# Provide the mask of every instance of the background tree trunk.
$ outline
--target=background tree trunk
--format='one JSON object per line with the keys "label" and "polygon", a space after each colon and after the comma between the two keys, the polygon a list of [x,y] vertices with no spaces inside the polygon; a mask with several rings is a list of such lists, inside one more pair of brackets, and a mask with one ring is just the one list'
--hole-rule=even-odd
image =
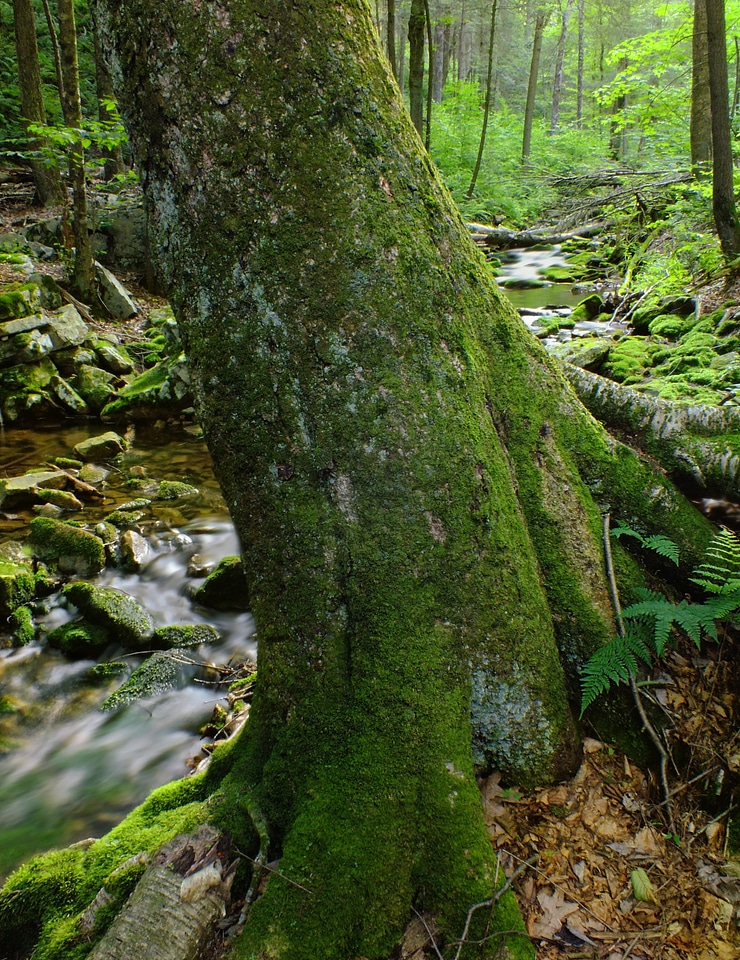
{"label": "background tree trunk", "polygon": [[579,128],[582,126],[583,116],[584,67],[585,55],[585,0],[578,0],[578,43],[577,66],[577,90],[576,123]]}
{"label": "background tree trunk", "polygon": [[522,160],[526,163],[531,151],[531,138],[534,114],[539,67],[543,33],[547,15],[545,9],[541,8],[537,11],[535,22],[532,46],[532,55],[530,68],[523,127],[522,154]]}
{"label": "background tree trunk", "polygon": [[386,51],[394,76],[398,78],[398,71],[396,55],[396,9],[395,0],[387,0],[387,34]]}
{"label": "background tree trunk", "polygon": [[[94,45],[96,88],[98,99],[98,117],[101,122],[106,122],[110,120],[110,115],[105,103],[114,100],[114,92],[107,66],[104,61],[98,35],[94,32]],[[125,174],[125,168],[121,144],[103,151],[104,160],[104,179],[109,182],[114,176]]]}
{"label": "background tree trunk", "polygon": [[412,0],[408,31],[409,47],[409,65],[408,78],[409,108],[412,121],[420,137],[424,142],[423,99],[424,54],[426,17],[424,0]]}
{"label": "background tree trunk", "polygon": [[[601,513],[589,490],[598,490],[614,514],[647,530],[664,526],[700,551],[710,527],[661,477],[608,437],[579,404],[558,370],[501,295],[416,137],[380,54],[365,0],[317,0],[310,8],[236,0],[226,7],[167,0],[104,0],[104,32],[115,48],[122,107],[141,169],[152,236],[185,342],[202,426],[241,544],[259,638],[259,678],[249,724],[211,776],[220,798],[216,814],[241,849],[254,851],[255,823],[265,821],[281,873],[302,886],[272,881],[249,915],[235,955],[301,960],[386,957],[417,902],[436,912],[449,937],[458,936],[468,907],[491,895],[494,869],[473,766],[498,765],[515,783],[540,783],[573,770],[580,758],[567,692],[577,695],[578,666],[613,630],[600,550]],[[492,931],[517,926],[511,902],[503,899],[494,913]],[[528,938],[507,937],[509,955],[532,956]]]}
{"label": "background tree trunk", "polygon": [[705,0],[707,17],[708,64],[712,126],[713,184],[713,211],[716,227],[723,253],[730,260],[740,255],[740,227],[738,223],[734,195],[732,143],[729,116],[729,96],[727,70],[725,17],[724,0]]}
{"label": "background tree trunk", "polygon": [[694,0],[692,44],[692,72],[690,132],[691,167],[696,178],[711,173],[712,149],[712,132],[709,78],[706,0]]}
{"label": "background tree trunk", "polygon": [[467,193],[467,199],[472,198],[480,169],[485,145],[488,121],[491,105],[493,81],[493,55],[494,47],[497,0],[493,0],[491,8],[491,18],[489,38],[486,89],[482,127],[476,161]]}
{"label": "background tree trunk", "polygon": [[564,78],[564,66],[567,35],[573,0],[567,0],[562,16],[561,29],[556,49],[556,56],[553,77],[553,93],[550,128],[550,133],[554,133],[558,129],[559,123],[560,104]]}
{"label": "background tree trunk", "polygon": [[[13,10],[21,103],[24,121],[27,131],[29,124],[46,124],[46,118],[41,81],[34,10],[31,0],[13,0]],[[62,203],[64,199],[64,192],[58,167],[53,163],[46,163],[42,157],[34,156],[30,161],[39,202],[46,206]],[[44,149],[44,139],[28,133],[29,146],[34,153]]]}
{"label": "background tree trunk", "polygon": [[[73,196],[73,234],[75,245],[73,284],[76,290],[83,299],[89,299],[93,292],[93,262],[88,220],[84,148],[80,137],[69,149],[69,170]],[[77,47],[76,27],[73,0],[58,0],[57,4],[64,90],[62,98],[62,105],[65,123],[70,128],[81,130],[82,124]]]}

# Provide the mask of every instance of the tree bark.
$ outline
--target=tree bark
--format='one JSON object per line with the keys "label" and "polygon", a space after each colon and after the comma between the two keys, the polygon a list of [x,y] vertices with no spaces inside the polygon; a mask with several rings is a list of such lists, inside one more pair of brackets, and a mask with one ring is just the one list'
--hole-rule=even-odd
{"label": "tree bark", "polygon": [[695,177],[699,178],[707,175],[711,172],[712,153],[712,132],[708,58],[707,17],[706,0],[694,0],[693,30],[692,39],[692,72],[690,132],[691,167]]}
{"label": "tree bark", "polygon": [[539,66],[542,42],[542,36],[547,16],[545,9],[541,8],[537,11],[535,22],[527,93],[524,118],[522,148],[522,160],[526,164],[531,151],[531,138],[534,115],[537,82],[539,73]]}
{"label": "tree bark", "polygon": [[[391,952],[415,902],[435,911],[449,939],[459,935],[469,906],[491,896],[495,868],[481,813],[473,766],[498,765],[513,782],[537,784],[572,771],[580,759],[567,691],[577,697],[579,664],[612,633],[612,618],[600,550],[600,498],[614,514],[646,530],[669,525],[673,536],[701,550],[711,528],[660,476],[607,436],[575,398],[558,369],[501,296],[407,119],[379,50],[365,0],[317,0],[310,7],[243,0],[224,5],[140,0],[104,0],[102,27],[114,49],[121,105],[141,171],[153,241],[185,342],[204,435],[241,542],[259,638],[259,675],[251,717],[240,738],[193,790],[213,789],[215,824],[228,827],[238,848],[254,852],[255,824],[263,822],[286,882],[271,883],[249,912],[235,954],[284,960],[383,958]],[[533,956],[527,938],[499,935],[489,942],[513,956]],[[510,898],[498,902],[491,931],[517,926]]]}
{"label": "tree bark", "polygon": [[740,226],[738,222],[734,195],[732,147],[729,114],[729,96],[727,68],[724,0],[705,0],[707,16],[708,66],[711,107],[713,170],[713,215],[723,254],[728,260],[740,256]]}
{"label": "tree bark", "polygon": [[[46,124],[46,119],[39,63],[35,17],[31,0],[13,0],[13,9],[16,53],[18,66],[20,95],[23,120],[27,130],[29,145],[34,154],[44,149],[44,139],[28,133],[29,124]],[[39,201],[46,207],[63,202],[64,192],[58,168],[54,163],[46,164],[41,156],[34,156],[31,160],[34,182]]]}
{"label": "tree bark", "polygon": [[409,22],[408,34],[409,42],[409,69],[408,76],[409,108],[412,121],[420,137],[424,142],[423,99],[424,54],[426,17],[424,0],[412,0]]}
{"label": "tree bark", "polygon": [[[75,248],[73,275],[73,287],[83,300],[90,299],[94,289],[93,272],[93,262],[88,219],[84,149],[81,136],[69,149],[69,172],[73,195],[73,233]],[[61,50],[63,82],[62,105],[65,125],[80,132],[82,124],[76,30],[73,0],[57,0],[57,7],[59,23],[59,41]]]}

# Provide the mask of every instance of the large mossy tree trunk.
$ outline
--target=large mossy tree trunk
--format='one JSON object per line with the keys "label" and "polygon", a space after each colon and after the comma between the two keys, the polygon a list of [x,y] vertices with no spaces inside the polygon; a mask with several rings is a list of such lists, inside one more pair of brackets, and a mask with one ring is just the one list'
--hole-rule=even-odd
{"label": "large mossy tree trunk", "polygon": [[[496,867],[481,816],[473,764],[499,766],[510,780],[530,785],[566,775],[578,763],[577,736],[568,700],[576,695],[579,665],[612,631],[599,540],[602,508],[645,530],[670,528],[676,538],[701,548],[709,526],[674,490],[598,427],[499,292],[415,134],[378,48],[365,0],[274,5],[261,0],[186,5],[179,0],[100,0],[99,16],[140,170],[159,265],[185,338],[203,429],[241,542],[259,640],[259,681],[249,725],[210,778],[219,782],[220,818],[241,845],[254,840],[253,823],[266,825],[280,871],[300,887],[274,877],[250,913],[235,955],[290,960],[388,956],[415,904],[436,912],[449,936],[459,935],[468,907],[491,896]],[[503,898],[492,929],[517,926],[511,903]],[[530,955],[526,937],[507,939],[511,954]]]}

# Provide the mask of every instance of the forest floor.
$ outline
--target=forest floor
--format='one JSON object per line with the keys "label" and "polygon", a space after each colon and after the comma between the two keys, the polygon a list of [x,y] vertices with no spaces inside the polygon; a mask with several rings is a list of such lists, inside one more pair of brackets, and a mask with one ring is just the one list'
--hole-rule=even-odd
{"label": "forest floor", "polygon": [[[517,896],[530,937],[536,945],[539,960],[628,960],[733,960],[740,957],[740,818],[737,814],[737,785],[740,779],[740,732],[737,707],[740,678],[733,641],[729,638],[698,653],[692,646],[670,654],[658,668],[648,692],[653,711],[659,716],[671,758],[669,773],[670,802],[666,804],[659,778],[607,745],[586,737],[582,765],[573,780],[529,793],[502,784],[495,772],[481,783],[484,812],[493,846]],[[0,187],[0,234],[40,217],[23,183]],[[434,941],[431,917],[413,921],[395,958],[406,960],[440,960],[444,952]],[[740,297],[740,281],[733,287],[722,280],[700,292],[708,310],[732,296]],[[215,960],[227,954],[225,934],[218,934],[200,960]],[[136,335],[145,323],[148,302],[162,302],[131,285],[143,309],[136,321]],[[19,280],[17,272],[0,263],[0,286]],[[59,276],[63,267],[57,262],[39,264],[39,270]]]}

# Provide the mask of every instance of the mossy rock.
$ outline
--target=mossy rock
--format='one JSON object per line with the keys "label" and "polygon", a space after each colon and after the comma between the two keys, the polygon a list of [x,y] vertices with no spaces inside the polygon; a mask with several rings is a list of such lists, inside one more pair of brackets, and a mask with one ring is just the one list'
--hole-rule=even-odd
{"label": "mossy rock", "polygon": [[676,341],[686,332],[686,319],[676,315],[670,314],[661,314],[656,317],[649,323],[648,328],[650,335]]}
{"label": "mossy rock", "polygon": [[103,701],[100,710],[107,711],[118,709],[140,699],[156,696],[173,689],[179,685],[183,672],[183,664],[177,649],[167,651],[157,651],[145,660],[117,690]]}
{"label": "mossy rock", "polygon": [[581,340],[572,340],[567,343],[558,345],[550,352],[560,361],[570,363],[581,368],[594,372],[598,372],[608,358],[612,346],[611,342],[602,338],[588,338]]}
{"label": "mossy rock", "polygon": [[573,310],[571,314],[571,319],[576,322],[579,321],[592,321],[604,311],[604,302],[601,296],[597,294],[592,294],[579,302]]}
{"label": "mossy rock", "polygon": [[77,391],[90,406],[93,410],[100,411],[116,392],[114,374],[89,364],[81,364],[77,369],[74,380],[74,385]]}
{"label": "mossy rock", "polygon": [[122,591],[111,588],[101,588],[83,581],[77,581],[67,585],[62,592],[65,598],[75,606],[89,623],[103,627],[112,638],[131,650],[142,650],[148,647],[154,632],[154,624],[150,614],[132,597]]}
{"label": "mossy rock", "polygon": [[207,577],[202,585],[195,591],[193,599],[201,605],[217,610],[249,610],[249,596],[241,558],[237,556],[230,556],[222,559],[212,573]]}
{"label": "mossy rock", "polygon": [[130,665],[122,661],[111,661],[93,665],[86,673],[85,678],[92,683],[105,683],[112,679],[116,679],[126,674],[130,670]]}
{"label": "mossy rock", "polygon": [[33,572],[29,566],[0,559],[0,616],[7,619],[15,610],[31,601],[35,597],[36,585],[36,580]]}
{"label": "mossy rock", "polygon": [[100,572],[105,565],[105,550],[102,541],[95,535],[77,527],[51,518],[37,517],[31,521],[29,539],[37,554],[43,558],[55,560],[61,571],[68,573],[75,573],[81,576],[91,576]]}
{"label": "mossy rock", "polygon": [[96,659],[111,644],[112,639],[108,631],[102,626],[82,621],[76,621],[63,624],[50,632],[47,637],[47,643],[49,647],[59,650],[67,657],[71,659]]}
{"label": "mossy rock", "polygon": [[569,263],[565,265],[556,265],[544,267],[538,271],[541,277],[547,281],[554,283],[577,283],[587,279],[591,272],[574,263]]}
{"label": "mossy rock", "polygon": [[17,283],[6,287],[0,295],[0,321],[9,320],[31,315],[40,309],[42,301],[41,292],[37,283]]}
{"label": "mossy rock", "polygon": [[656,303],[651,305],[644,305],[635,309],[630,316],[630,323],[634,334],[639,335],[646,335],[649,331],[649,326],[652,321],[666,312]]}
{"label": "mossy rock", "polygon": [[196,624],[192,625],[175,625],[163,627],[156,629],[151,639],[151,649],[168,650],[175,648],[188,648],[205,644],[217,643],[220,639],[220,635],[214,627],[208,624]]}
{"label": "mossy rock", "polygon": [[153,499],[161,501],[178,499],[198,495],[199,491],[198,488],[186,483],[178,481],[161,481],[157,487],[157,491]]}
{"label": "mossy rock", "polygon": [[11,635],[14,646],[24,646],[34,642],[36,635],[36,627],[31,609],[27,606],[20,606],[14,610],[9,619],[9,625],[11,629]]}
{"label": "mossy rock", "polygon": [[606,375],[620,383],[636,383],[644,377],[646,371],[666,354],[666,347],[642,337],[628,336],[614,343],[603,369]]}
{"label": "mossy rock", "polygon": [[549,286],[546,280],[531,278],[522,278],[509,277],[499,279],[498,282],[501,287],[508,290],[518,290],[539,289]]}

